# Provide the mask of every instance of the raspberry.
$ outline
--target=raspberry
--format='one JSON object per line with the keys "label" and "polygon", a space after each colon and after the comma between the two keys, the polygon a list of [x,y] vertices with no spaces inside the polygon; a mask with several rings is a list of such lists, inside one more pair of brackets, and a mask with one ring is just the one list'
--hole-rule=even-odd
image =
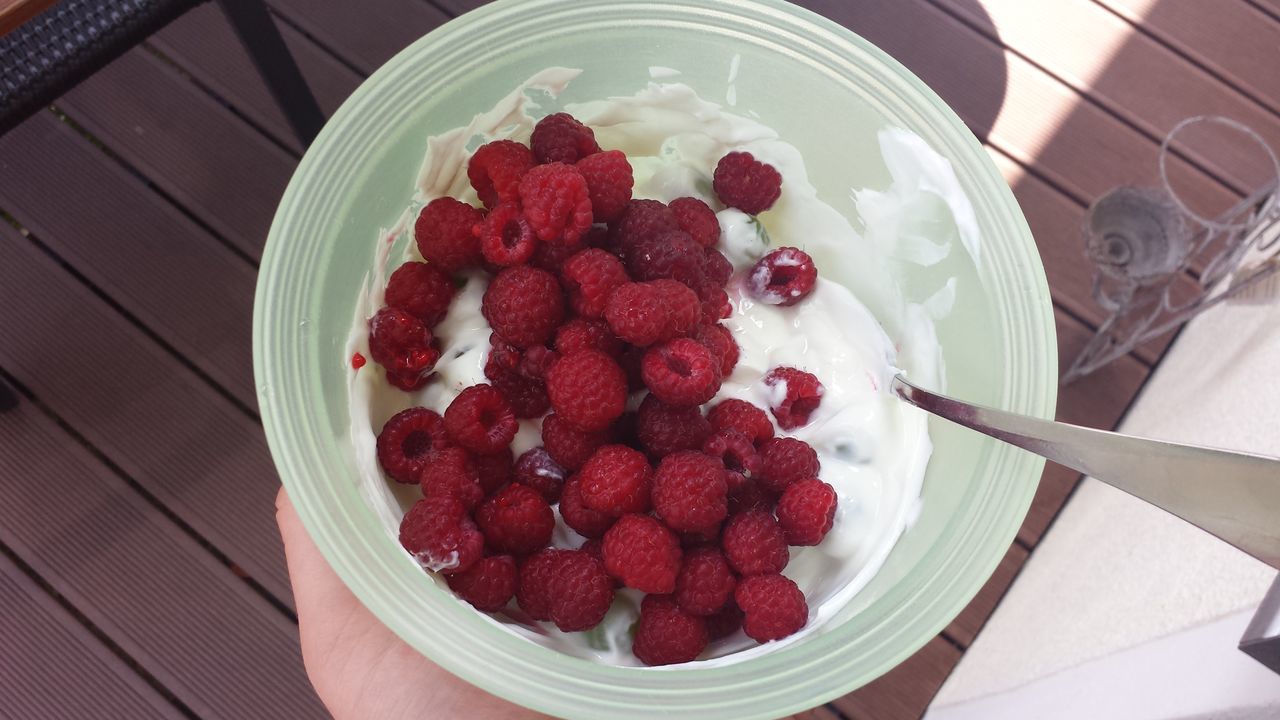
{"label": "raspberry", "polygon": [[789,545],[810,546],[819,544],[832,527],[837,506],[837,496],[833,486],[814,478],[795,482],[789,485],[778,501],[777,517]]}
{"label": "raspberry", "polygon": [[566,474],[565,470],[555,462],[543,447],[539,446],[524,452],[515,463],[514,481],[535,489],[551,504],[559,502]]}
{"label": "raspberry", "polygon": [[693,240],[703,247],[712,248],[718,243],[720,236],[720,227],[714,211],[702,200],[692,197],[682,197],[671,201],[668,205],[675,217],[680,228],[691,236]]}
{"label": "raspberry", "polygon": [[817,271],[812,259],[809,255],[794,247],[783,247],[768,253],[755,264],[747,277],[746,286],[752,297],[765,304],[789,306],[797,304],[811,294],[817,281]]}
{"label": "raspberry", "polygon": [[484,539],[462,503],[450,496],[437,496],[420,500],[414,504],[402,519],[399,531],[400,544],[426,569],[446,575],[465,571],[481,558],[484,546]]}
{"label": "raspberry", "polygon": [[626,269],[630,276],[639,281],[673,279],[691,288],[699,288],[707,280],[704,269],[705,257],[703,249],[693,241],[687,233],[676,229],[637,240],[628,246],[625,255]]}
{"label": "raspberry", "polygon": [[528,378],[544,381],[551,368],[560,358],[560,354],[543,346],[532,346],[523,353],[516,371]]}
{"label": "raspberry", "polygon": [[708,402],[720,388],[719,368],[706,347],[689,338],[677,338],[649,348],[643,359],[641,369],[643,382],[657,398],[666,404],[676,406],[693,406]]}
{"label": "raspberry", "polygon": [[762,510],[771,512],[776,504],[776,495],[765,489],[758,480],[745,478],[740,472],[726,471],[726,481],[729,486],[728,508],[731,516],[750,510]]}
{"label": "raspberry", "polygon": [[669,322],[667,330],[667,337],[683,336],[693,331],[700,321],[700,309],[696,293],[690,292],[690,288],[677,281],[669,279],[661,279],[650,282],[657,289],[669,313]]}
{"label": "raspberry", "polygon": [[637,413],[636,435],[640,444],[652,458],[659,459],[674,452],[699,449],[711,433],[711,427],[697,406],[673,407],[665,405],[655,395],[649,394],[642,400]]}
{"label": "raspberry", "polygon": [[721,320],[728,318],[732,313],[732,305],[729,300],[728,294],[723,288],[708,280],[699,288],[698,295],[701,302],[701,312],[704,323],[714,324]]}
{"label": "raspberry", "polygon": [[590,538],[583,543],[578,549],[582,552],[590,554],[603,562],[603,541],[599,538]]}
{"label": "raspberry", "polygon": [[511,484],[483,502],[476,511],[476,521],[484,535],[487,545],[496,551],[521,556],[530,554],[546,546],[550,541],[555,523],[554,515],[548,503],[536,490],[520,484]]}
{"label": "raspberry", "polygon": [[563,486],[559,506],[560,513],[566,525],[582,536],[589,538],[602,538],[614,523],[615,517],[590,509],[583,504],[581,494],[581,483],[577,475],[569,478]]}
{"label": "raspberry", "polygon": [[595,140],[593,131],[568,114],[563,112],[546,116],[537,122],[532,132],[530,143],[533,155],[538,163],[573,163],[601,150]]}
{"label": "raspberry", "polygon": [[397,379],[406,382],[426,378],[434,367],[441,353],[432,346],[432,335],[419,319],[401,310],[384,307],[370,320],[368,341],[371,357],[387,370],[389,381],[394,373]]}
{"label": "raspberry", "polygon": [[545,449],[556,462],[568,471],[572,472],[580,468],[599,447],[611,441],[612,433],[607,430],[588,432],[582,431],[553,413],[543,419],[541,435]]}
{"label": "raspberry", "polygon": [[518,186],[520,178],[533,166],[533,156],[529,148],[520,143],[509,140],[496,140],[481,146],[475,151],[468,162],[467,175],[471,185],[486,207],[493,208],[501,203],[517,201],[518,197]]}
{"label": "raspberry", "polygon": [[793,581],[779,574],[764,574],[742,579],[735,591],[735,600],[744,613],[743,628],[747,636],[762,643],[787,637],[804,627],[808,618],[808,607],[803,594]]}
{"label": "raspberry", "polygon": [[575,245],[592,224],[592,210],[586,181],[573,166],[560,163],[538,165],[525,174],[519,185],[519,197],[525,219],[541,241],[552,244]]}
{"label": "raspberry", "polygon": [[649,595],[642,601],[640,614],[633,643],[633,654],[648,666],[666,665],[693,661],[704,650],[709,641],[708,629],[702,618],[683,612],[670,597]]}
{"label": "raspberry", "polygon": [[567,245],[555,245],[539,241],[529,264],[557,275],[561,270],[564,262],[585,247],[581,242]]}
{"label": "raspberry", "polygon": [[502,270],[491,282],[485,292],[482,303],[482,314],[496,333],[505,341],[521,349],[537,345],[546,345],[565,316],[564,299],[558,281],[551,273],[528,266],[518,266]]}
{"label": "raspberry", "polygon": [[671,529],[681,532],[707,530],[721,521],[727,516],[727,487],[724,475],[724,466],[718,459],[697,451],[682,451],[668,455],[662,459],[653,477],[652,499],[655,512]]}
{"label": "raspberry", "polygon": [[509,482],[512,478],[514,470],[514,457],[511,448],[507,447],[495,453],[473,455],[472,460],[476,468],[480,486],[486,495],[490,495]]}
{"label": "raspberry", "polygon": [[736,430],[730,429],[718,431],[707,439],[702,447],[703,452],[721,459],[725,468],[731,471],[753,476],[759,472],[762,464],[759,454],[748,436]]}
{"label": "raspberry", "polygon": [[554,345],[556,350],[562,355],[587,350],[595,350],[615,358],[622,354],[623,344],[603,321],[574,318],[561,325],[556,334]]}
{"label": "raspberry", "polygon": [[717,323],[703,323],[695,328],[691,336],[696,341],[708,348],[717,362],[718,369],[721,377],[728,377],[736,366],[740,356],[740,348],[728,329]]}
{"label": "raspberry", "polygon": [[630,344],[643,347],[673,336],[671,310],[666,303],[667,293],[653,283],[627,283],[614,290],[608,298],[604,318],[615,335]]}
{"label": "raspberry", "polygon": [[568,294],[571,308],[579,315],[586,318],[599,318],[603,316],[612,290],[630,281],[624,264],[614,255],[600,248],[588,248],[577,253],[564,262],[561,271],[561,276]]}
{"label": "raspberry", "polygon": [[622,445],[605,445],[597,450],[582,467],[578,474],[581,485],[581,499],[585,506],[603,514],[615,517],[630,513],[643,513],[649,509],[653,472],[644,455],[638,451]]}
{"label": "raspberry", "polygon": [[731,596],[726,604],[719,612],[705,618],[709,636],[712,641],[718,640],[732,635],[742,627],[743,613]]}
{"label": "raspberry", "polygon": [[812,374],[792,367],[777,367],[768,372],[763,379],[764,385],[768,388],[771,401],[770,409],[781,429],[788,430],[803,426],[808,423],[811,415],[820,405],[825,389],[821,382]]}
{"label": "raspberry", "polygon": [[731,517],[725,527],[722,536],[722,548],[726,559],[741,576],[780,573],[790,559],[782,528],[767,510],[751,510]]}
{"label": "raspberry", "polygon": [[733,267],[730,261],[718,250],[713,247],[709,247],[704,250],[704,272],[708,280],[722,288],[727,284],[733,273]]}
{"label": "raspberry", "polygon": [[485,260],[494,266],[503,267],[524,264],[531,259],[540,243],[532,228],[522,214],[520,206],[514,202],[506,202],[496,207],[473,229],[479,239],[481,251]]}
{"label": "raspberry", "polygon": [[565,556],[572,551],[552,548],[547,548],[534,553],[520,565],[515,595],[518,606],[534,620],[547,621],[551,619],[551,588],[559,566]]}
{"label": "raspberry", "polygon": [[632,169],[623,152],[616,150],[593,153],[577,161],[575,166],[586,181],[588,189],[595,222],[600,223],[610,222],[619,218],[625,210],[632,196],[633,180]]}
{"label": "raspberry", "polygon": [[774,167],[756,160],[749,152],[739,152],[727,153],[718,163],[713,175],[713,188],[721,201],[750,215],[756,215],[770,208],[780,196],[781,176]]}
{"label": "raspberry", "polygon": [[675,598],[681,610],[692,615],[709,616],[719,612],[733,595],[737,580],[722,553],[716,548],[707,547],[694,550],[685,554],[683,566],[677,578]]}
{"label": "raspberry", "polygon": [[666,232],[680,229],[679,223],[674,213],[664,204],[656,200],[638,199],[630,202],[620,218],[610,227],[610,247],[624,254],[632,244],[642,239]]}
{"label": "raspberry", "polygon": [[551,406],[543,383],[519,373],[516,366],[522,358],[518,350],[508,346],[509,352],[503,349],[496,348],[490,352],[485,364],[484,373],[495,389],[502,393],[511,406],[513,413],[517,418],[533,418],[542,416]]}
{"label": "raspberry", "polygon": [[414,233],[418,249],[423,258],[448,273],[479,264],[482,258],[479,241],[472,232],[473,227],[483,219],[483,214],[475,208],[450,197],[442,197],[431,201],[421,211],[415,223]]}
{"label": "raspberry", "polygon": [[558,417],[584,431],[598,431],[606,428],[624,412],[627,398],[626,376],[618,363],[605,354],[592,350],[585,350],[566,356],[553,366],[547,377],[547,387],[553,410]]}
{"label": "raspberry", "polygon": [[435,266],[417,262],[405,262],[391,275],[384,293],[387,306],[402,310],[417,318],[428,328],[433,327],[445,317],[456,289],[448,275]]}
{"label": "raspberry", "polygon": [[726,399],[710,409],[707,418],[714,430],[735,430],[744,434],[757,446],[774,435],[774,428],[765,411],[746,401],[738,399]]}
{"label": "raspberry", "polygon": [[476,453],[487,454],[499,452],[510,444],[518,429],[518,423],[506,398],[497,390],[486,384],[476,384],[465,389],[457,395],[447,408],[443,417],[445,427],[452,442]]}
{"label": "raspberry", "polygon": [[580,551],[568,551],[559,557],[554,574],[549,585],[549,607],[551,619],[560,631],[567,632],[583,631],[598,625],[611,606],[614,596],[614,582],[605,571],[602,561],[588,553]]}
{"label": "raspberry", "polygon": [[447,447],[437,449],[430,454],[427,462],[420,475],[420,483],[425,497],[452,496],[464,505],[468,511],[473,510],[483,498],[485,493],[481,487],[477,470],[467,451],[459,447]]}
{"label": "raspberry", "polygon": [[677,536],[659,521],[646,515],[632,514],[621,517],[604,535],[603,550],[606,570],[629,587],[648,593],[669,593],[673,591],[681,563],[682,553]]}
{"label": "raspberry", "polygon": [[757,478],[768,491],[781,494],[791,483],[815,477],[821,468],[816,451],[804,441],[789,437],[779,437],[770,439],[759,445],[761,465]]}
{"label": "raspberry", "polygon": [[413,407],[397,413],[384,424],[377,438],[376,447],[378,461],[388,476],[400,483],[417,483],[432,451],[450,445],[441,416],[433,411],[422,407]]}
{"label": "raspberry", "polygon": [[448,576],[447,581],[450,588],[461,598],[481,611],[495,612],[505,607],[514,594],[517,582],[517,565],[510,555],[498,555],[482,558],[465,571]]}

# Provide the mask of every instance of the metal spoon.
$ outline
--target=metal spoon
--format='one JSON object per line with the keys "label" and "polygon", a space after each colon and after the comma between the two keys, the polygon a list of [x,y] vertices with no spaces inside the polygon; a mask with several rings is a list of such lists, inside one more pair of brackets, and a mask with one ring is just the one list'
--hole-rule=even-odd
{"label": "metal spoon", "polygon": [[905,401],[938,416],[1026,450],[1103,481],[1182,518],[1273,567],[1280,569],[1280,458],[1153,440],[1025,416],[975,405],[919,388],[898,375],[891,384],[892,391]]}

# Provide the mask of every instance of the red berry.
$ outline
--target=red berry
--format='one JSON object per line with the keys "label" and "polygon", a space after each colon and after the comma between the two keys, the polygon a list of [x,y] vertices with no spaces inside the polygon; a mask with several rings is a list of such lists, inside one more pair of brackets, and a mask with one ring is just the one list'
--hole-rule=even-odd
{"label": "red berry", "polygon": [[637,199],[630,202],[620,218],[611,225],[609,243],[611,248],[623,254],[637,241],[665,232],[680,229],[676,216],[666,205],[657,200]]}
{"label": "red berry", "polygon": [[437,267],[424,263],[406,262],[393,272],[386,287],[385,298],[387,306],[402,310],[417,318],[429,329],[445,318],[456,289],[450,277]]}
{"label": "red berry", "polygon": [[476,511],[476,521],[484,535],[487,544],[496,551],[521,556],[530,554],[546,546],[550,541],[555,523],[554,515],[548,503],[536,490],[520,484],[511,484],[483,502]]}
{"label": "red berry", "polygon": [[611,441],[613,435],[608,429],[599,431],[589,432],[583,431],[553,413],[543,419],[541,435],[545,449],[556,462],[570,472],[578,470],[599,447]]}
{"label": "red berry", "polygon": [[504,269],[492,280],[485,292],[482,303],[482,314],[496,333],[505,341],[518,348],[526,348],[536,345],[546,345],[565,316],[564,300],[559,283],[551,273],[528,266],[518,266]]}
{"label": "red berry", "polygon": [[788,306],[794,305],[811,295],[817,280],[817,271],[812,259],[808,254],[794,247],[783,247],[768,253],[755,264],[747,277],[746,286],[752,297],[765,304]]}
{"label": "red berry", "polygon": [[360,370],[366,363],[366,358],[361,353],[357,352],[352,355],[351,364],[353,370]]}
{"label": "red berry", "polygon": [[728,510],[731,516],[750,510],[761,510],[772,512],[778,496],[764,488],[758,480],[745,478],[740,472],[726,471],[726,481],[729,486]]}
{"label": "red berry", "polygon": [[519,183],[520,204],[525,218],[539,239],[545,243],[571,245],[578,244],[584,233],[590,228],[592,221],[592,209],[585,178],[572,166],[560,162],[537,166],[526,173]]}
{"label": "red berry", "polygon": [[465,571],[482,557],[484,545],[484,539],[462,503],[450,496],[435,496],[420,500],[411,507],[402,520],[399,532],[400,544],[426,569],[447,575]]}
{"label": "red berry", "polygon": [[631,513],[641,513],[649,510],[653,471],[644,455],[638,451],[622,445],[605,445],[597,450],[583,466],[578,474],[581,485],[581,497],[585,506],[598,512],[615,517]]}
{"label": "red berry", "polygon": [[773,166],[758,161],[749,152],[730,152],[720,159],[713,175],[713,188],[721,201],[750,215],[756,215],[770,208],[780,196],[781,176]]}
{"label": "red berry", "polygon": [[803,594],[792,580],[778,574],[762,574],[742,579],[735,591],[735,599],[744,614],[743,628],[747,636],[762,643],[783,638],[793,634],[803,628],[808,618],[808,607]]}
{"label": "red berry", "polygon": [[692,197],[682,197],[671,201],[668,205],[675,217],[681,229],[690,235],[695,242],[704,247],[711,248],[718,243],[720,236],[720,227],[714,211],[702,200]]}
{"label": "red berry", "polygon": [[518,423],[506,398],[497,390],[486,384],[478,384],[465,389],[456,396],[445,411],[443,418],[446,430],[453,442],[473,452],[484,454],[496,453],[505,448],[511,443],[518,429]]}
{"label": "red berry", "polygon": [[676,585],[675,598],[681,610],[692,615],[708,616],[719,612],[733,595],[737,580],[722,553],[717,548],[705,547],[687,552]]}
{"label": "red berry", "polygon": [[702,404],[714,397],[720,386],[720,369],[707,348],[692,339],[677,338],[651,347],[646,353],[642,361],[641,372],[644,383],[655,396],[665,404],[676,406],[690,406]]}
{"label": "red berry", "polygon": [[425,378],[432,371],[441,353],[432,346],[432,335],[419,319],[401,310],[385,307],[376,313],[370,321],[368,342],[372,359],[387,370],[389,377],[393,372],[398,378],[407,379]]}
{"label": "red berry", "polygon": [[514,594],[517,582],[517,565],[510,555],[498,555],[482,558],[465,571],[447,576],[447,581],[450,588],[461,598],[481,611],[495,612],[505,607]]}
{"label": "red berry", "polygon": [[619,218],[625,210],[632,196],[633,180],[632,169],[623,152],[616,150],[593,153],[577,161],[575,166],[585,179],[587,184],[595,222],[602,223],[610,222]]}
{"label": "red berry", "polygon": [[550,617],[560,631],[567,632],[583,631],[594,627],[600,623],[611,606],[614,596],[614,582],[606,572],[600,559],[586,552],[578,551],[567,551],[556,564],[555,572],[549,586]]}
{"label": "red berry", "polygon": [[707,281],[704,269],[705,257],[703,248],[695,243],[686,232],[674,230],[637,240],[628,247],[625,254],[626,268],[630,276],[639,281],[673,279],[693,289],[701,287]]}
{"label": "red berry", "polygon": [[514,481],[528,486],[536,490],[550,503],[559,502],[566,475],[565,469],[555,462],[543,447],[535,447],[523,453],[515,463],[514,474]]}
{"label": "red berry", "polygon": [[539,380],[522,375],[517,368],[522,358],[522,354],[514,348],[499,340],[506,348],[493,348],[486,360],[484,371],[486,377],[508,401],[516,418],[533,418],[542,416],[550,408],[550,401],[546,393],[545,385]]}
{"label": "red berry", "polygon": [[810,546],[819,544],[832,527],[837,506],[837,494],[831,485],[815,478],[797,481],[789,485],[778,501],[777,517],[789,545]]}
{"label": "red berry", "polygon": [[697,406],[673,407],[664,404],[653,395],[649,393],[639,405],[636,421],[636,433],[639,443],[652,458],[659,459],[674,452],[699,449],[711,432],[711,427]]}
{"label": "red berry", "polygon": [[520,206],[515,202],[508,202],[497,206],[474,229],[479,238],[482,253],[486,261],[495,266],[506,267],[527,263],[533,256],[539,244],[538,239],[528,221],[523,217]]}
{"label": "red berry", "polygon": [[649,593],[669,593],[673,591],[681,563],[682,553],[677,536],[659,521],[646,515],[632,514],[620,517],[604,535],[603,550],[606,570],[629,587]]}
{"label": "red berry", "polygon": [[569,478],[563,486],[559,506],[560,513],[566,525],[582,536],[589,538],[601,538],[614,523],[616,517],[595,511],[585,506],[581,496],[581,484],[577,475]]}
{"label": "red berry", "polygon": [[530,260],[530,264],[540,269],[557,274],[561,271],[564,262],[569,258],[584,249],[585,245],[581,240],[577,243],[564,245],[558,245],[542,242],[538,243],[533,256]]}
{"label": "red berry", "polygon": [[466,267],[479,265],[482,259],[479,240],[472,234],[473,227],[483,219],[483,214],[475,208],[450,197],[443,197],[433,200],[424,207],[415,223],[414,233],[418,249],[423,258],[446,272],[451,273]]}
{"label": "red berry", "polygon": [[520,565],[515,595],[518,606],[534,620],[547,621],[551,619],[551,598],[552,586],[558,573],[558,567],[566,555],[572,551],[560,549],[547,548],[539,551],[529,557]]}
{"label": "red berry", "polygon": [[577,253],[564,262],[561,271],[561,276],[569,296],[570,307],[579,315],[588,318],[598,318],[603,317],[610,295],[618,287],[630,281],[623,263],[614,255],[600,248],[588,248]]}
{"label": "red berry", "polygon": [[509,482],[512,478],[514,470],[514,454],[508,446],[497,452],[488,454],[476,454],[472,456],[473,463],[476,468],[480,486],[486,495],[490,495]]}
{"label": "red berry", "polygon": [[551,368],[561,358],[558,353],[543,346],[532,346],[524,351],[517,367],[517,372],[527,377],[544,381]]}
{"label": "red berry", "polygon": [[727,293],[723,288],[708,279],[699,289],[698,294],[701,304],[702,321],[707,324],[714,324],[732,315],[732,306]]}
{"label": "red berry", "polygon": [[762,465],[760,457],[750,438],[736,430],[728,429],[715,432],[705,441],[702,447],[704,453],[721,459],[725,468],[728,470],[751,476],[758,474]]}
{"label": "red berry", "polygon": [[702,653],[709,641],[709,634],[704,620],[681,610],[670,596],[649,595],[642,601],[640,614],[633,643],[633,654],[648,666],[655,666],[689,662]]}
{"label": "red berry", "polygon": [[590,538],[583,543],[578,549],[583,552],[590,554],[603,562],[603,541],[599,538]]}
{"label": "red berry", "polygon": [[696,293],[691,292],[688,287],[677,281],[669,279],[660,279],[649,283],[658,291],[669,314],[669,322],[665,339],[671,337],[683,336],[694,331],[701,320],[701,310]]}
{"label": "red berry", "polygon": [[613,333],[607,324],[599,320],[588,320],[580,317],[569,320],[558,329],[554,343],[555,349],[562,355],[587,350],[595,350],[615,358],[622,354],[624,344]]}
{"label": "red berry", "polygon": [[717,366],[721,377],[728,377],[736,366],[740,356],[740,348],[729,330],[718,323],[712,324],[705,323],[696,327],[691,336],[695,340],[708,348],[717,362]]}
{"label": "red berry", "polygon": [[713,247],[709,247],[704,250],[704,270],[707,280],[722,288],[727,284],[733,273],[733,267],[730,261],[718,250]]}
{"label": "red berry", "polygon": [[789,560],[789,553],[782,529],[770,513],[763,510],[751,510],[731,517],[725,527],[721,539],[724,555],[735,571],[742,575],[756,575],[781,572]]}
{"label": "red berry", "polygon": [[469,512],[483,499],[485,494],[479,482],[478,472],[467,451],[459,447],[445,447],[433,450],[419,477],[424,497],[452,496],[464,505]]}
{"label": "red berry", "polygon": [[727,516],[727,489],[723,464],[718,459],[697,451],[682,451],[665,456],[654,473],[652,497],[655,513],[673,530],[684,532],[695,532],[708,529],[716,525]]}
{"label": "red berry", "polygon": [[791,483],[815,477],[819,474],[820,465],[816,451],[804,441],[789,437],[778,437],[766,441],[759,446],[761,465],[757,478],[765,488],[775,493],[782,493]]}
{"label": "red berry", "polygon": [[400,483],[417,483],[432,451],[450,445],[441,416],[427,408],[415,407],[397,413],[385,423],[377,438],[376,447],[379,463],[388,476]]}
{"label": "red berry", "polygon": [[517,142],[509,140],[496,140],[481,146],[475,151],[468,162],[467,173],[470,183],[485,206],[491,208],[505,202],[515,202],[518,198],[518,186],[520,178],[533,166],[533,156],[529,148]]}
{"label": "red berry", "polygon": [[773,437],[774,428],[765,411],[746,401],[738,399],[726,399],[710,409],[707,418],[714,430],[735,430],[744,434],[756,445]]}
{"label": "red berry", "polygon": [[604,317],[613,333],[623,340],[637,346],[646,346],[670,336],[670,311],[664,302],[664,293],[649,283],[627,283],[617,288],[610,296],[606,305]]}
{"label": "red berry", "polygon": [[818,407],[825,392],[824,386],[813,374],[790,367],[776,367],[764,376],[763,382],[769,389],[771,398],[781,396],[781,401],[775,401],[770,409],[781,429],[788,430],[803,426],[808,423],[811,415]]}
{"label": "red berry", "polygon": [[742,627],[743,613],[731,596],[725,606],[719,612],[705,618],[710,638],[712,641],[721,639],[732,635]]}
{"label": "red berry", "polygon": [[553,366],[547,377],[547,387],[553,410],[558,417],[585,431],[596,431],[605,429],[624,412],[627,398],[627,385],[625,373],[615,360],[598,351],[586,350],[566,356]]}
{"label": "red berry", "polygon": [[593,131],[567,113],[555,113],[538,120],[531,135],[530,143],[533,155],[538,163],[573,163],[601,150],[595,140]]}

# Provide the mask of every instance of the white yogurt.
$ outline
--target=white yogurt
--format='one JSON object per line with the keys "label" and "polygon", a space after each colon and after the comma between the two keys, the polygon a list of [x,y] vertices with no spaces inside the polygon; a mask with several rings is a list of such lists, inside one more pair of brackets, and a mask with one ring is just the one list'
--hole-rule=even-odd
{"label": "white yogurt", "polygon": [[[801,633],[760,646],[740,634],[713,644],[695,665],[722,665],[771,651],[817,631],[869,581],[919,509],[920,488],[931,451],[925,414],[888,395],[889,380],[899,369],[930,386],[941,387],[941,361],[932,321],[948,312],[957,290],[952,281],[923,304],[906,303],[890,279],[878,279],[866,289],[895,314],[882,324],[844,285],[821,278],[811,296],[792,308],[755,303],[742,287],[743,271],[772,247],[795,245],[818,257],[818,267],[855,250],[861,261],[880,267],[889,256],[929,265],[951,249],[903,232],[904,216],[925,193],[949,206],[965,250],[978,261],[978,236],[972,212],[947,162],[914,135],[898,129],[881,132],[881,148],[895,182],[887,191],[855,190],[866,238],[815,195],[798,152],[757,121],[723,112],[682,84],[651,85],[634,96],[567,106],[566,110],[593,128],[601,147],[626,151],[636,172],[635,196],[668,201],[681,196],[698,196],[719,210],[722,249],[737,271],[728,289],[734,313],[725,322],[741,349],[740,361],[714,401],[735,396],[765,407],[778,389],[764,386],[762,376],[777,366],[795,366],[817,375],[827,391],[808,424],[786,433],[812,444],[821,459],[821,478],[836,489],[840,503],[834,527],[820,546],[794,549],[784,574],[796,581],[808,599],[811,619]],[[420,496],[419,490],[384,479],[374,449],[377,431],[392,414],[416,404],[442,411],[462,388],[481,382],[490,329],[480,313],[483,277],[471,276],[435,333],[443,341],[437,381],[410,395],[390,387],[373,363],[351,374],[349,389],[352,437],[362,492],[394,537],[404,510]],[[405,234],[420,204],[445,194],[476,201],[465,177],[466,148],[499,136],[527,142],[532,126],[530,90],[557,94],[579,71],[553,67],[539,73],[465,127],[430,139],[414,202],[394,229],[380,233],[374,270],[358,300],[347,352],[367,352],[367,319],[380,307],[392,241]],[[627,634],[638,613],[640,594],[623,590],[603,623],[591,632],[565,634],[546,623],[530,628],[500,616],[485,616],[512,632],[567,653],[609,664],[636,665]],[[741,148],[778,168],[784,178],[781,199],[758,220],[719,204],[710,188],[711,171],[722,154]],[[538,421],[524,421],[513,448],[517,454],[539,443]],[[560,524],[552,541],[558,546],[577,547],[584,539]],[[399,260],[419,259],[413,242],[407,242]]]}

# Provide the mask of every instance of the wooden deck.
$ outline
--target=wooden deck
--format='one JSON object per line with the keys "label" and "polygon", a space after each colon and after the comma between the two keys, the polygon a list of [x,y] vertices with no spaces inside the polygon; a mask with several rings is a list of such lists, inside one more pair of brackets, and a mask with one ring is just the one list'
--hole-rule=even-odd
{"label": "wooden deck", "polygon": [[[301,150],[217,8],[208,4],[187,15],[0,139],[0,382],[14,388],[17,405],[0,413],[0,607],[1,714],[16,717],[316,717],[325,714],[302,672],[289,587],[272,512],[277,482],[259,425],[250,363],[250,318],[256,267],[271,216]],[[855,30],[904,62],[940,93],[975,130],[1016,192],[1039,244],[1052,289],[1064,367],[1103,316],[1089,298],[1089,272],[1078,235],[1082,213],[1090,200],[1119,183],[1152,183],[1160,138],[1181,117],[1214,112],[1242,120],[1280,148],[1280,75],[1273,71],[1280,41],[1280,2],[1270,0],[812,0],[803,4]],[[279,25],[326,113],[393,52],[476,3],[465,0],[269,0]],[[883,720],[917,718],[973,639],[1079,479],[1073,472],[1050,466],[1023,527],[992,580],[957,620],[904,665],[859,691],[805,714],[809,718]],[[1263,177],[1263,159],[1250,148],[1203,142],[1178,148],[1173,181],[1203,209],[1224,208]],[[1100,427],[1114,426],[1158,360],[1167,340],[1147,346],[1060,394],[1059,418]]]}

